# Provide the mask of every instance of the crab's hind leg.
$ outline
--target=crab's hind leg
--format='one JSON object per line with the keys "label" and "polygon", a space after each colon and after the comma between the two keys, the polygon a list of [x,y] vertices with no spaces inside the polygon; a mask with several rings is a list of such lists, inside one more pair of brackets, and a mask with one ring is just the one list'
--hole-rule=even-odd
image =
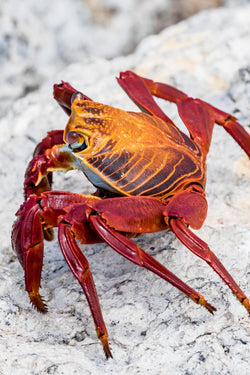
{"label": "crab's hind leg", "polygon": [[235,140],[246,153],[250,158],[250,135],[242,125],[238,122],[237,123],[237,118],[228,113],[224,112],[213,106],[207,103],[203,102],[207,107],[207,110],[211,112],[215,118],[215,122],[219,125],[223,126],[223,127]]}
{"label": "crab's hind leg", "polygon": [[[137,244],[125,235],[119,232],[123,228],[125,231],[137,233],[140,227],[141,232],[148,232],[154,224],[154,231],[164,229],[161,223],[162,211],[164,205],[155,198],[145,197],[127,197],[123,198],[108,199],[96,203],[93,207],[95,211],[90,214],[89,219],[96,232],[102,240],[110,245],[117,252],[140,267],[144,267],[170,283],[191,298],[194,302],[203,306],[212,314],[216,309],[206,301],[204,297],[186,284],[146,252],[137,246]],[[165,230],[167,227],[165,223]]]}
{"label": "crab's hind leg", "polygon": [[177,101],[177,106],[179,114],[189,131],[192,139],[199,145],[202,150],[204,155],[208,153],[212,137],[213,129],[215,124],[222,126],[235,140],[250,158],[250,136],[243,126],[239,123],[235,117],[228,113],[222,111],[199,99],[188,98],[182,101]]}
{"label": "crab's hind leg", "polygon": [[214,270],[224,281],[229,287],[236,296],[240,302],[247,310],[250,316],[250,303],[249,299],[240,288],[238,285],[216,256],[210,249],[207,244],[203,241],[197,236],[179,219],[172,219],[170,222],[171,228],[176,235],[184,245],[199,257],[207,262]]}
{"label": "crab's hind leg", "polygon": [[176,103],[179,113],[188,129],[191,137],[200,147],[204,155],[207,154],[211,140],[214,123],[214,118],[205,112],[201,106],[197,104],[194,100],[188,97],[188,95],[177,89],[169,85],[157,82],[140,76],[128,70],[127,72],[121,73],[118,81],[127,93],[139,107],[145,110],[151,114],[159,117],[169,124],[169,120],[158,106],[151,95]]}
{"label": "crab's hind leg", "polygon": [[141,110],[158,117],[167,123],[175,126],[171,119],[164,113],[155,101],[150,90],[144,82],[139,76],[132,72],[128,71],[120,74],[120,78],[116,78],[118,82],[128,95]]}
{"label": "crab's hind leg", "polygon": [[[246,131],[242,125],[238,123],[236,118],[230,114],[222,111],[199,99],[194,99],[190,97],[185,93],[167,84],[161,83],[139,76],[132,72],[128,71],[120,74],[120,78],[118,81],[132,99],[141,107],[142,107],[152,114],[162,118],[164,120],[156,106],[151,105],[148,111],[147,106],[147,102],[151,102],[149,98],[150,94],[177,104],[179,114],[189,131],[191,138],[199,145],[205,156],[208,152],[211,141],[213,129],[215,123],[224,127],[224,128],[235,140],[250,158],[250,134]],[[144,100],[144,93],[146,93],[145,98]]]}
{"label": "crab's hind leg", "polygon": [[[189,225],[195,229],[199,229],[201,226],[206,216],[206,210],[205,197],[200,192],[192,191],[190,186],[190,189],[177,194],[171,199],[164,212],[166,222],[168,223],[171,229],[183,244],[196,255],[207,262],[209,266],[213,268],[216,273],[220,276],[236,296],[241,303],[247,310],[250,315],[250,301],[230,274],[205,242],[193,233],[188,227]],[[201,221],[198,218],[203,217]]]}

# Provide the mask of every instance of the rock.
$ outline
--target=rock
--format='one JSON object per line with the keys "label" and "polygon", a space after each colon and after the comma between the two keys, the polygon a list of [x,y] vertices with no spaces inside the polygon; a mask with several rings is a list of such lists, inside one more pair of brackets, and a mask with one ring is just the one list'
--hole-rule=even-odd
{"label": "rock", "polygon": [[[10,232],[15,212],[22,201],[23,174],[36,143],[51,129],[63,128],[67,120],[66,116],[53,101],[51,93],[52,84],[62,79],[68,81],[95,100],[129,110],[136,110],[134,106],[117,84],[114,77],[122,70],[130,69],[154,79],[172,84],[192,95],[207,100],[216,106],[237,116],[245,126],[249,125],[250,109],[249,63],[250,53],[250,5],[240,7],[219,9],[203,12],[144,40],[132,55],[108,60],[90,57],[70,65],[58,72],[51,71],[47,79],[37,90],[13,102],[6,115],[0,121],[1,136],[0,143],[0,167],[2,179],[1,190],[0,276],[2,280],[0,288],[0,328],[2,333],[0,343],[0,368],[3,374],[108,374],[112,373],[151,374],[248,374],[249,319],[246,312],[220,278],[203,262],[196,258],[170,233],[159,233],[141,236],[138,240],[139,245],[167,266],[173,272],[205,296],[208,301],[218,308],[213,317],[195,304],[173,287],[150,273],[135,266],[104,245],[86,246],[83,250],[89,261],[95,280],[115,359],[106,363],[101,347],[96,338],[94,326],[84,295],[64,261],[57,242],[46,243],[42,283],[42,293],[48,302],[49,313],[42,316],[31,308],[24,288],[23,271],[11,249]],[[208,161],[207,197],[209,204],[208,218],[199,234],[211,247],[247,294],[250,240],[249,225],[249,161],[240,148],[223,129],[216,127]],[[91,192],[93,188],[83,179],[81,174],[72,172],[65,175],[55,175],[55,189],[82,192]],[[179,124],[175,107],[160,101],[163,108]]]}
{"label": "rock", "polygon": [[[5,116],[7,108],[12,101],[38,89],[45,80],[70,63],[81,62],[87,57],[92,56],[104,57],[109,59],[119,55],[131,53],[135,48],[141,39],[150,34],[157,33],[165,27],[195,13],[201,9],[219,6],[224,2],[230,2],[230,0],[194,0],[187,2],[183,0],[146,0],[142,1],[134,0],[119,1],[113,0],[60,0],[37,2],[27,0],[20,5],[19,0],[1,1],[0,8],[0,67],[1,71],[0,82],[1,87],[0,116]],[[237,3],[242,3],[246,0],[237,0]]]}

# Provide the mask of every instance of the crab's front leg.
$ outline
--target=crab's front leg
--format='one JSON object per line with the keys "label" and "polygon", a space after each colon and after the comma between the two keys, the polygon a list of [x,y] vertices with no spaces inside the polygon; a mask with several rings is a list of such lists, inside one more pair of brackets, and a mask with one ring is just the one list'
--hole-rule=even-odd
{"label": "crab's front leg", "polygon": [[[28,166],[25,173],[24,188],[24,192],[25,200],[32,194],[40,195],[43,192],[51,189],[52,179],[52,171],[63,171],[65,172],[75,167],[74,161],[75,161],[65,144],[63,136],[64,132],[63,130],[55,130],[49,132],[45,138],[37,145],[33,153],[33,157]],[[71,114],[71,105],[76,95],[78,94],[82,100],[92,100],[80,92],[79,92],[66,82],[62,82],[61,84],[54,84],[54,98],[65,112],[69,115]]]}
{"label": "crab's front leg", "polygon": [[25,280],[25,288],[29,294],[30,301],[37,310],[41,312],[47,312],[47,307],[39,293],[40,284],[43,261],[43,248],[44,232],[42,227],[40,214],[41,209],[34,194],[30,199],[22,204],[16,214],[17,218],[13,225],[11,238],[12,242],[12,247],[17,255],[18,259],[24,270]]}
{"label": "crab's front leg", "polygon": [[[18,259],[24,270],[26,290],[28,291],[32,304],[41,312],[46,311],[46,307],[42,302],[39,292],[43,259],[44,238],[46,240],[46,232],[59,225],[58,217],[66,213],[65,208],[71,206],[80,202],[85,204],[99,199],[98,197],[81,195],[65,192],[52,191],[43,193],[39,196],[31,195],[28,200],[22,204],[16,214],[17,218],[13,225],[12,232],[12,249],[16,252]],[[85,243],[95,243],[101,241],[86,225],[85,232],[81,229],[80,235]]]}
{"label": "crab's front leg", "polygon": [[81,100],[86,100],[91,101],[93,100],[75,89],[67,82],[62,81],[61,84],[54,84],[54,98],[65,112],[69,115],[71,114],[71,105],[76,95],[79,94],[81,98]]}
{"label": "crab's front leg", "polygon": [[[51,190],[52,178],[52,172],[57,171],[61,171],[65,172],[72,169],[77,168],[76,162],[72,154],[70,153],[66,144],[56,144],[52,147],[44,150],[44,152],[35,156],[31,161],[28,166],[26,170],[24,182],[24,196],[26,201],[30,196],[34,194],[39,197],[43,192]],[[43,231],[45,239],[49,241],[53,239],[53,228],[43,226]],[[23,222],[21,221],[18,225],[20,226],[19,231],[23,230],[21,229]],[[56,132],[51,134],[56,136],[58,138],[59,133]],[[47,142],[50,137],[50,132],[45,139]]]}
{"label": "crab's front leg", "polygon": [[24,178],[24,193],[25,201],[32,194],[41,195],[42,192],[51,190],[52,180],[52,172],[57,170],[62,171],[67,171],[74,168],[74,163],[75,161],[63,140],[63,130],[54,131],[48,132],[47,136],[38,144],[34,152],[33,157],[26,170]]}
{"label": "crab's front leg", "polygon": [[97,243],[102,241],[94,231],[90,228],[86,213],[89,209],[88,204],[98,201],[100,198],[92,196],[87,196],[63,192],[54,191],[42,193],[40,197],[33,195],[22,205],[17,213],[18,218],[13,226],[12,235],[12,245],[24,270],[25,276],[25,286],[32,304],[37,310],[44,313],[47,312],[47,307],[39,292],[41,279],[41,275],[43,260],[43,245],[44,239],[43,232],[43,228],[50,228],[59,226],[58,237],[62,252],[69,267],[81,286],[86,296],[95,324],[98,337],[101,341],[107,358],[113,357],[108,342],[108,333],[103,318],[93,278],[87,260],[76,243],[76,239],[81,239],[81,243]]}
{"label": "crab's front leg", "polygon": [[[52,174],[48,169],[59,164],[61,165],[61,168],[67,170],[67,161],[68,161],[65,153],[63,153],[61,158],[61,152],[64,147],[63,130],[55,130],[47,133],[47,135],[36,147],[33,154],[33,157],[26,170],[24,180],[24,196],[26,201],[30,194],[40,195],[43,191],[47,191],[51,189],[52,181]],[[62,85],[54,85],[54,97],[67,114],[71,115],[71,100],[76,91],[76,90],[66,83],[62,82]]]}

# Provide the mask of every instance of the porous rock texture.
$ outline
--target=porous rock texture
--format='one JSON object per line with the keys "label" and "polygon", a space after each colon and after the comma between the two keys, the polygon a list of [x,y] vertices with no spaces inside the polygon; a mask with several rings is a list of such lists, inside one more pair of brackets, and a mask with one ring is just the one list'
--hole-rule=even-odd
{"label": "porous rock texture", "polygon": [[[239,374],[250,374],[249,331],[250,324],[247,313],[224,283],[205,263],[194,256],[170,233],[143,234],[137,241],[139,245],[200,293],[218,309],[213,316],[195,304],[175,288],[149,272],[134,265],[103,244],[82,248],[90,263],[110,337],[114,358],[106,362],[101,346],[96,337],[94,326],[83,292],[66,265],[57,241],[46,243],[41,292],[48,303],[49,312],[43,316],[31,308],[24,288],[23,271],[11,249],[10,234],[14,214],[22,200],[22,182],[25,169],[36,143],[45,135],[47,130],[63,128],[67,120],[66,116],[52,99],[52,84],[63,78],[95,100],[129,110],[136,110],[114,79],[120,71],[129,69],[156,80],[172,84],[195,97],[199,97],[238,117],[240,122],[247,127],[250,122],[250,22],[250,5],[240,7],[206,11],[166,29],[157,35],[146,38],[132,55],[116,58],[109,61],[102,58],[87,58],[51,75],[39,89],[16,101],[0,121],[1,136],[0,159],[1,174],[0,291],[0,374],[143,374],[187,374]],[[198,233],[211,247],[246,293],[250,294],[249,281],[249,252],[250,238],[249,223],[250,181],[249,160],[241,149],[222,128],[216,127],[208,160],[207,197],[209,205],[208,217],[203,227]],[[94,190],[79,172],[55,175],[55,189],[88,193]],[[180,124],[174,105],[159,102],[177,124]]]}

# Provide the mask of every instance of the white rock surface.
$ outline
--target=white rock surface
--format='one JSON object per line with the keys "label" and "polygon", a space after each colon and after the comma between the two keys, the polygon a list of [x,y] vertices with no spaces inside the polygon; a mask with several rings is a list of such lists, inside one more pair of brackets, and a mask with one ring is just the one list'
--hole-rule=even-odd
{"label": "white rock surface", "polygon": [[1,88],[0,99],[0,117],[5,115],[6,109],[13,100],[24,96],[29,92],[37,90],[45,80],[59,70],[71,63],[82,61],[83,57],[96,56],[108,58],[131,53],[137,45],[139,41],[147,35],[158,32],[168,25],[188,17],[200,10],[227,4],[229,6],[243,4],[250,1],[248,0],[179,0],[128,0],[124,1],[110,0],[45,0],[41,1],[25,0],[20,4],[19,0],[0,1],[0,84]]}
{"label": "white rock surface", "polygon": [[[1,136],[0,143],[1,201],[0,217],[2,229],[0,235],[0,297],[0,374],[140,374],[200,375],[237,374],[246,375],[250,373],[249,356],[249,319],[246,312],[222,281],[206,264],[191,254],[170,234],[159,234],[145,235],[138,239],[140,246],[153,255],[173,272],[205,296],[209,302],[217,307],[217,312],[212,317],[173,287],[146,271],[135,266],[104,245],[88,246],[83,249],[91,265],[109,334],[114,356],[113,361],[105,361],[101,346],[97,341],[91,316],[82,291],[64,261],[57,242],[46,243],[42,285],[42,292],[48,302],[49,312],[45,317],[32,309],[24,289],[23,272],[10,246],[10,232],[15,212],[22,201],[22,184],[24,171],[35,145],[45,134],[47,130],[62,128],[68,119],[52,99],[51,90],[52,84],[62,79],[68,81],[94,99],[126,109],[136,109],[113,79],[122,70],[130,69],[148,77],[175,85],[194,96],[200,97],[225,110],[237,115],[245,126],[249,125],[250,115],[250,67],[246,65],[250,62],[250,5],[238,8],[207,11],[167,29],[160,34],[145,39],[133,55],[108,61],[100,58],[88,58],[51,75],[38,91],[16,101],[0,121]],[[249,253],[250,237],[249,224],[250,180],[249,161],[243,152],[224,130],[216,127],[208,161],[207,197],[209,204],[208,218],[199,234],[211,247],[239,283],[243,290],[249,294]],[[69,191],[88,192],[92,189],[79,173],[56,176],[55,188]],[[174,106],[160,102],[164,108],[179,124]]]}

